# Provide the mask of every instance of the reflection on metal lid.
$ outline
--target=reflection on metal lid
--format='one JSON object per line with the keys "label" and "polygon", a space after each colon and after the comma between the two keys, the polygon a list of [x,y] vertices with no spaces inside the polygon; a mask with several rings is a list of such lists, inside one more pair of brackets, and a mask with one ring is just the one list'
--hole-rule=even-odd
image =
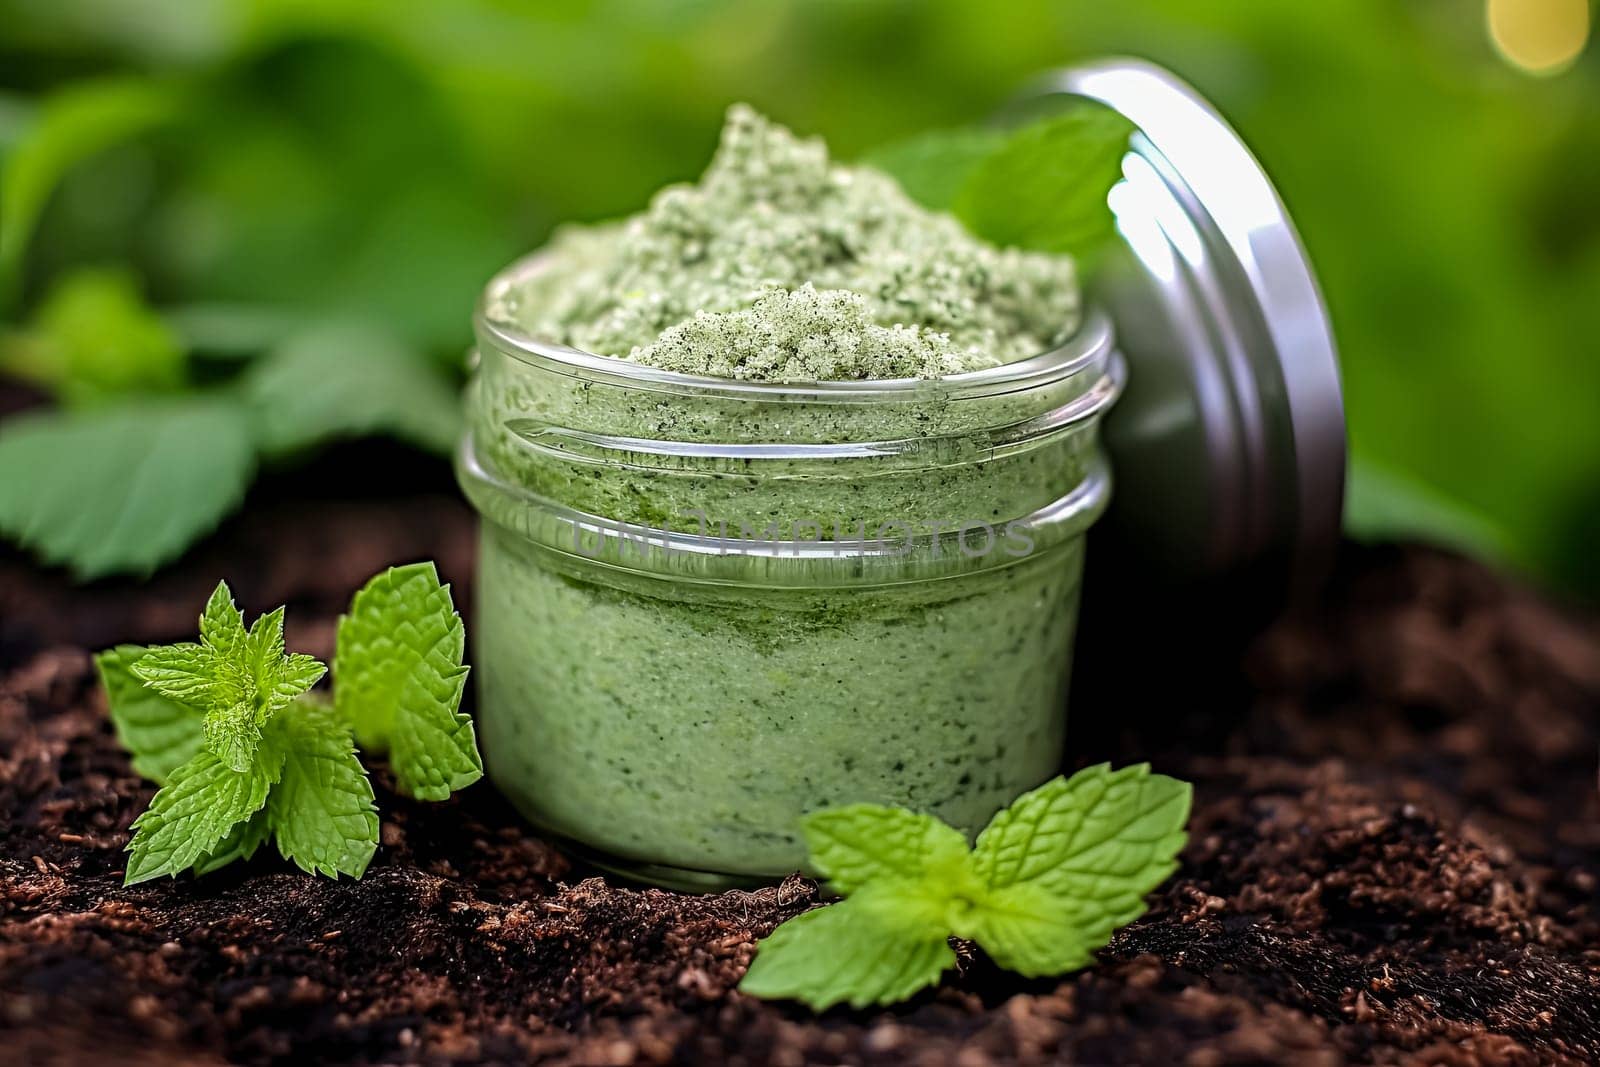
{"label": "reflection on metal lid", "polygon": [[1124,114],[1137,128],[1110,204],[1124,240],[1098,272],[1095,295],[1109,309],[1130,367],[1129,390],[1105,427],[1119,485],[1107,526],[1140,565],[1178,580],[1209,578],[1272,563],[1301,585],[1317,580],[1337,541],[1343,493],[1345,438],[1341,393],[1330,326],[1308,261],[1271,183],[1237,135],[1193,90],[1167,71],[1138,60],[1111,60],[1057,72],[1034,90],[1026,104],[1031,111],[1052,100],[1094,99]]}

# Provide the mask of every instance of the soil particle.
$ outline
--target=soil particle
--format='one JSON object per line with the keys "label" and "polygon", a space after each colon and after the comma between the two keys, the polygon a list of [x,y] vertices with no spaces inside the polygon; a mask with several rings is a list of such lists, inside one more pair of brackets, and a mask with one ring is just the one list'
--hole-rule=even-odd
{"label": "soil particle", "polygon": [[1314,614],[1269,629],[1245,659],[1246,699],[1075,753],[1076,761],[1145,759],[1197,783],[1196,811],[1181,872],[1153,896],[1148,916],[1118,934],[1094,971],[1032,982],[1002,972],[968,947],[942,987],[892,1011],[810,1013],[734,991],[761,935],[817,901],[816,886],[798,877],[768,890],[695,896],[629,888],[579,870],[523,826],[486,785],[432,806],[396,798],[378,773],[383,848],[361,882],[306,878],[269,854],[207,877],[120,887],[129,824],[153,791],[131,771],[106,722],[89,652],[117,641],[183,638],[215,578],[227,575],[249,611],[289,603],[292,645],[327,654],[337,613],[365,577],[386,564],[433,557],[467,601],[473,541],[465,507],[446,495],[300,503],[260,501],[184,563],[148,583],[74,587],[11,556],[0,560],[0,1040],[30,1063],[425,1062],[992,1064],[1045,1062],[1525,1064],[1600,1060],[1600,797],[1600,632],[1593,621],[1567,613],[1472,563],[1420,550],[1348,548],[1330,594]]}

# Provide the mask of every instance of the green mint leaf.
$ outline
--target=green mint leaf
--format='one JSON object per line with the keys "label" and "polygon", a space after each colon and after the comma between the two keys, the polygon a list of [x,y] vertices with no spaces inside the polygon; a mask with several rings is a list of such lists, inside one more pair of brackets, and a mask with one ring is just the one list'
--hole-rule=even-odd
{"label": "green mint leaf", "polygon": [[740,991],[763,998],[800,1000],[819,1012],[841,1002],[857,1008],[900,1001],[937,982],[942,972],[956,962],[938,900],[897,886],[873,886],[862,889],[841,902],[813,910],[785,922],[760,943],[756,957],[740,984]]}
{"label": "green mint leaf", "polygon": [[27,330],[0,338],[0,369],[47,387],[68,405],[88,405],[129,393],[174,391],[185,385],[186,355],[171,327],[142,301],[134,275],[124,271],[89,269],[71,273],[53,287]]}
{"label": "green mint leaf", "polygon": [[282,764],[269,753],[242,772],[229,768],[212,752],[202,751],[172,772],[168,783],[156,793],[149,808],[135,820],[124,884],[131,885],[167,875],[174,876],[216,850],[236,824],[248,819],[266,803],[269,790]]}
{"label": "green mint leaf", "polygon": [[241,703],[208,711],[202,721],[203,735],[205,748],[218,756],[225,765],[236,771],[244,771],[252,765],[262,740],[261,723],[250,704]]}
{"label": "green mint leaf", "polygon": [[1007,142],[1009,136],[1005,131],[987,127],[971,127],[951,130],[932,131],[876,149],[867,155],[864,162],[893,176],[912,199],[933,210],[948,212],[966,182],[981,164]]}
{"label": "green mint leaf", "polygon": [[226,581],[220,581],[209,597],[199,621],[199,630],[201,641],[205,646],[226,657],[233,657],[246,642],[247,636],[241,612],[237,607]]}
{"label": "green mint leaf", "polygon": [[22,139],[8,151],[0,179],[0,204],[4,204],[5,224],[0,229],[0,312],[16,294],[26,249],[41,214],[60,180],[77,165],[110,147],[161,124],[173,115],[178,98],[166,87],[144,80],[120,78],[76,83],[50,96]]}
{"label": "green mint leaf", "polygon": [[202,749],[202,714],[195,708],[171,699],[148,687],[132,670],[133,665],[145,656],[148,650],[142,646],[121,645],[96,655],[96,666],[106,692],[110,716],[119,740],[132,756],[132,765],[137,774],[163,785],[175,769],[189,760]]}
{"label": "green mint leaf", "polygon": [[280,780],[270,793],[267,809],[271,827],[281,853],[306,871],[334,877],[341,873],[360,879],[377,848],[379,828],[373,792],[366,772],[357,759],[348,727],[331,711],[304,701],[294,704],[273,720],[270,728],[286,756]]}
{"label": "green mint leaf", "polygon": [[813,869],[842,894],[855,893],[870,883],[888,880],[916,881],[960,867],[969,850],[964,835],[935,817],[896,808],[857,804],[815,812],[802,818],[802,828]]}
{"label": "green mint leaf", "polygon": [[79,579],[89,579],[113,573],[146,573],[175,557],[237,505],[255,472],[255,453],[241,409],[219,398],[195,397],[179,400],[128,402],[82,412],[27,415],[0,424],[0,532],[36,552],[45,562],[67,564]]}
{"label": "green mint leaf", "polygon": [[204,746],[236,772],[250,767],[261,741],[263,724],[316,684],[326,668],[311,656],[286,653],[283,638],[283,608],[262,615],[247,632],[226,582],[219,582],[199,619],[200,641],[150,649],[132,668],[135,675],[160,694],[202,710]]}
{"label": "green mint leaf", "polygon": [[213,654],[207,646],[191,642],[149,648],[132,668],[137,677],[157,693],[172,700],[194,706],[204,706],[208,701],[208,695],[215,684]]}
{"label": "green mint leaf", "polygon": [[781,925],[762,945],[740,989],[756,996],[797,998],[819,1010],[844,1001],[856,1007],[900,999],[933,982],[955,959],[943,940],[952,935],[975,941],[1001,966],[1029,977],[1058,974],[1088,965],[1116,928],[1144,913],[1144,895],[1173,873],[1193,794],[1189,784],[1153,773],[1143,764],[1112,771],[1107,764],[1088,768],[1068,779],[1057,778],[1024,795],[993,818],[970,851],[961,833],[933,818],[898,809],[856,805],[810,814],[802,821],[813,867],[849,896],[843,903],[813,911]]}
{"label": "green mint leaf", "polygon": [[327,667],[309,654],[293,653],[284,657],[273,690],[275,703],[290,701],[308,692],[327,673]]}
{"label": "green mint leaf", "polygon": [[280,607],[259,617],[248,633],[247,644],[251,675],[262,705],[269,716],[286,707],[311,689],[326,672],[326,666],[311,656],[299,653],[286,654],[283,631],[285,609]]}
{"label": "green mint leaf", "polygon": [[[1176,857],[1186,840],[1184,828],[1192,801],[1191,785],[1151,771],[1146,763],[1115,770],[1103,764],[1083,769],[1068,779],[1057,778],[1020,798],[994,818],[978,838],[973,851],[973,868],[988,892],[979,909],[992,911],[988,929],[1003,932],[1005,922],[1015,922],[1019,931],[1040,925],[1073,929],[1075,938],[1058,940],[1059,955],[1042,957],[1045,961],[1087,959],[1084,953],[1106,944],[1114,930],[1140,916],[1145,910],[1144,896],[1177,869]],[[1001,932],[987,937],[980,927],[970,936],[998,956],[1018,954],[1017,938]],[[1016,968],[1025,973],[1045,973],[1028,964]]]}
{"label": "green mint leaf", "polygon": [[362,748],[387,750],[399,789],[422,800],[442,800],[482,776],[472,720],[458,710],[469,668],[463,665],[464,628],[446,586],[440,584],[432,562],[392,568],[374,577],[355,595],[350,612],[339,620],[334,665],[336,711],[351,725]]}
{"label": "green mint leaf", "polygon": [[[249,818],[236,824],[213,850],[197,859],[192,867],[196,876],[210,873],[237,861],[248,861],[272,833],[267,808],[263,807]],[[269,790],[269,801],[272,794]]]}
{"label": "green mint leaf", "polygon": [[332,439],[386,433],[438,454],[451,453],[461,432],[461,409],[457,387],[428,359],[383,330],[359,324],[335,323],[300,330],[252,366],[245,380],[245,394],[252,408],[259,445],[266,454],[276,456],[294,453]]}
{"label": "green mint leaf", "polygon": [[1095,951],[1109,941],[1110,929],[1100,936],[1096,908],[1060,895],[1037,883],[1023,883],[972,895],[964,905],[952,910],[952,933],[978,943],[997,965],[1026,977],[1052,976],[1093,964]]}
{"label": "green mint leaf", "polygon": [[1133,127],[1124,117],[1100,105],[1085,103],[1018,129],[1000,147],[974,167],[949,207],[978,236],[994,243],[1041,251],[1086,255],[1114,233],[1114,223],[1106,198],[1119,177]]}

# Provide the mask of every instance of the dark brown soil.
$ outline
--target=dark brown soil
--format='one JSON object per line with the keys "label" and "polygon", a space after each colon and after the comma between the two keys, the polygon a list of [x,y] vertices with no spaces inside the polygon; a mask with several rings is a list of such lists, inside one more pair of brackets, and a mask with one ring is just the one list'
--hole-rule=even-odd
{"label": "dark brown soil", "polygon": [[816,899],[815,887],[799,878],[764,892],[690,896],[625,888],[576,869],[519,823],[486,785],[442,806],[406,802],[380,788],[383,849],[360,883],[307,878],[268,855],[208,878],[120,887],[128,824],[151,795],[110,735],[88,653],[117,641],[185,638],[213,581],[226,575],[249,610],[289,603],[291,645],[326,655],[336,614],[360,581],[387,563],[434,557],[464,596],[473,560],[470,516],[452,496],[303,500],[277,488],[253,495],[250,511],[177,567],[146,584],[76,588],[12,555],[0,557],[0,1044],[24,1062],[471,1061],[833,1063],[1139,1062],[1144,1063],[1523,1063],[1600,1060],[1600,795],[1600,630],[1475,565],[1421,550],[1347,550],[1327,601],[1308,619],[1280,624],[1254,643],[1234,686],[1199,678],[1163,709],[1129,708],[1094,694],[1074,708],[1074,761],[1148,759],[1197,783],[1196,813],[1181,873],[1155,895],[1150,915],[1115,937],[1097,969],[1058,980],[1023,982],[968,952],[941,988],[895,1011],[812,1015],[734,993],[757,938]]}

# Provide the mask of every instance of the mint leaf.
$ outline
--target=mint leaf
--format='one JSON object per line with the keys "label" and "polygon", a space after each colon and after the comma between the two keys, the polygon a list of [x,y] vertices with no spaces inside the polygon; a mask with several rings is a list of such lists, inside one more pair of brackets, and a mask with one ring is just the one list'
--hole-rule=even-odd
{"label": "mint leaf", "polygon": [[283,629],[285,610],[282,606],[259,617],[249,632],[247,642],[251,678],[269,715],[284,708],[311,689],[326,672],[326,666],[312,656],[301,653],[286,653]]}
{"label": "mint leaf", "polygon": [[201,642],[218,654],[228,658],[236,655],[249,638],[244,626],[242,614],[235,604],[230,590],[225,580],[219,582],[208,599],[199,620],[199,630]]}
{"label": "mint leaf", "polygon": [[760,943],[758,954],[740,984],[740,991],[759,997],[796,999],[819,1012],[841,1002],[856,1008],[902,1000],[935,982],[956,960],[937,901],[933,897],[888,887],[866,887],[839,903],[809,911],[782,924]]}
{"label": "mint leaf", "polygon": [[464,627],[453,606],[448,587],[439,583],[433,563],[419,563],[391,569],[372,578],[353,600],[351,610],[339,621],[334,666],[336,711],[351,726],[363,748],[387,750],[399,789],[420,800],[442,800],[482,776],[471,718],[458,711],[469,669],[463,665]]}
{"label": "mint leaf", "polygon": [[107,695],[109,713],[119,740],[132,756],[132,766],[137,773],[159,784],[165,783],[172,772],[199,752],[203,745],[201,724],[202,714],[194,708],[170,699],[147,687],[132,671],[132,666],[147,654],[147,648],[135,645],[121,645],[96,655],[95,663]]}
{"label": "mint leaf", "polygon": [[225,581],[219,582],[199,620],[200,642],[152,648],[131,668],[135,675],[160,694],[202,710],[204,745],[234,771],[244,771],[251,765],[262,738],[261,728],[276,714],[315,685],[325,671],[324,665],[306,654],[286,654],[283,636],[284,609],[280,608],[260,616],[248,632]]}
{"label": "mint leaf", "polygon": [[215,848],[195,861],[193,871],[197,876],[210,873],[237,861],[248,861],[271,834],[267,808],[263,807],[249,818],[236,824]]}
{"label": "mint leaf", "polygon": [[1145,913],[1144,896],[1174,872],[1192,800],[1192,786],[1169,777],[1151,774],[1147,763],[1114,770],[1103,764],[1083,769],[1069,779],[1055,779],[1019,799],[995,817],[979,837],[973,851],[973,869],[987,889],[964,934],[979,942],[1001,965],[1025,974],[1055,973],[1086,964],[1116,929]]}
{"label": "mint leaf", "polygon": [[378,841],[379,825],[370,781],[356,756],[348,727],[328,710],[304,701],[292,705],[273,721],[274,743],[286,753],[281,779],[269,795],[267,810],[270,824],[281,854],[308,872],[334,877],[341,873],[360,879],[373,855]]}
{"label": "mint leaf", "polygon": [[871,882],[894,879],[916,881],[960,863],[969,851],[963,834],[934,817],[897,808],[859,804],[813,812],[802,819],[802,829],[814,870],[842,894],[854,893]]}
{"label": "mint leaf", "polygon": [[957,936],[977,942],[997,965],[1026,977],[1053,976],[1093,964],[1095,951],[1105,944],[1111,931],[1100,937],[1085,917],[1097,913],[1091,905],[1057,894],[1037,883],[1025,883],[974,895],[969,906],[958,910],[952,917],[952,932]]}
{"label": "mint leaf", "polygon": [[1057,778],[1026,794],[995,816],[978,838],[973,851],[975,869],[992,890],[1031,881],[1059,894],[1095,903],[1116,926],[1124,924],[1143,912],[1142,897],[1176,870],[1176,855],[1187,839],[1183,829],[1190,810],[1193,789],[1188,783],[1150,772],[1149,764],[1136,764],[1112,772],[1108,763],[1082,769],[1069,779]]}
{"label": "mint leaf", "polygon": [[252,407],[259,445],[266,454],[276,456],[293,453],[335,438],[387,433],[435,453],[450,454],[461,432],[461,407],[457,389],[434,364],[390,334],[377,328],[353,323],[320,324],[295,334],[253,365],[245,379],[245,394]]}
{"label": "mint leaf", "polygon": [[245,702],[213,709],[204,716],[202,724],[205,748],[218,756],[225,765],[237,771],[247,770],[254,760],[262,739],[261,723],[252,707]]}
{"label": "mint leaf", "polygon": [[845,902],[789,920],[764,941],[741,989],[758,996],[797,998],[820,1010],[845,1000],[857,1007],[900,999],[932,982],[955,960],[942,940],[950,934],[978,942],[999,965],[1029,977],[1058,974],[1090,964],[1115,929],[1144,913],[1143,896],[1174,871],[1191,802],[1191,787],[1138,765],[1114,771],[1104,764],[1044,784],[996,815],[970,851],[960,833],[938,820],[899,809],[857,805],[810,814],[802,820],[813,867],[849,896]]}
{"label": "mint leaf", "polygon": [[1113,234],[1115,228],[1106,197],[1121,176],[1121,166],[1133,127],[1124,117],[1103,106],[1087,103],[1020,128],[972,170],[951,203],[950,210],[981,238],[999,244],[1040,251],[1085,255]]}
{"label": "mint leaf", "polygon": [[214,753],[203,751],[172,772],[168,783],[156,793],[148,810],[136,819],[124,884],[132,885],[165,875],[175,876],[218,848],[236,824],[248,819],[266,803],[269,788],[278,775],[282,762],[267,755],[242,772],[228,768]]}
{"label": "mint leaf", "polygon": [[210,690],[215,686],[213,652],[205,646],[190,641],[178,644],[149,648],[134,667],[135,674],[153,691],[172,700],[194,706],[207,705]]}
{"label": "mint leaf", "polygon": [[184,400],[129,402],[78,413],[26,415],[0,425],[0,532],[34,551],[48,563],[67,564],[80,580],[121,572],[144,573],[173,558],[238,504],[255,469],[255,453],[241,409],[220,399],[198,397]]}
{"label": "mint leaf", "polygon": [[863,161],[893,176],[912,199],[933,210],[948,211],[965,184],[980,165],[1007,142],[1009,135],[1005,131],[988,127],[970,127],[924,133],[874,150]]}
{"label": "mint leaf", "polygon": [[979,237],[996,244],[1086,257],[1115,232],[1108,203],[1109,191],[1121,177],[1121,165],[1133,128],[1125,118],[1105,107],[1086,101],[1008,132],[988,127],[929,132],[869,153],[866,161],[896,178],[908,195],[929,209],[951,212]]}
{"label": "mint leaf", "polygon": [[69,274],[52,288],[27,330],[0,339],[0,369],[47,387],[68,405],[83,405],[103,401],[123,393],[172,391],[182,387],[186,377],[186,355],[172,329],[143,302],[134,275],[125,271],[86,269]]}
{"label": "mint leaf", "polygon": [[1057,778],[1020,798],[995,817],[979,837],[972,854],[972,868],[984,887],[956,920],[956,934],[978,942],[999,965],[1028,977],[1056,974],[1088,965],[1115,930],[1145,913],[1144,896],[1171,875],[1184,842],[1193,789],[1187,783],[1151,773],[1147,763],[1114,770],[1103,764],[1084,769],[1069,779]]}

